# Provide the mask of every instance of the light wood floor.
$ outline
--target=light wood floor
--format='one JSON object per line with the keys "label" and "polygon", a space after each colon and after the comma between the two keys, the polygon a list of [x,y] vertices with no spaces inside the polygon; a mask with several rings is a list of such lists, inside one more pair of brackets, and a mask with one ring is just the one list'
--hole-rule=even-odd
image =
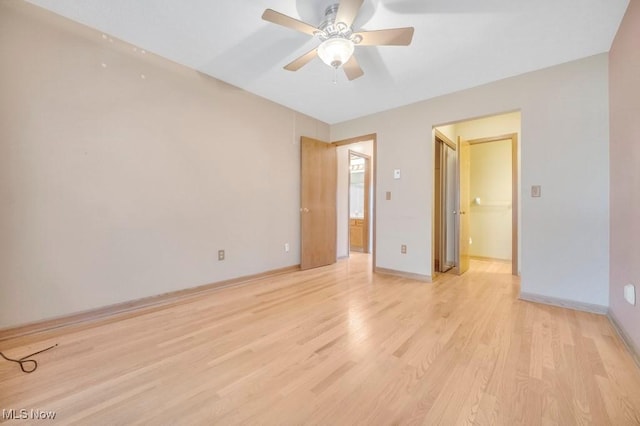
{"label": "light wood floor", "polygon": [[552,425],[640,425],[640,371],[604,316],[518,301],[519,282],[509,274],[509,264],[473,261],[471,271],[461,277],[447,276],[433,284],[369,273],[369,256],[354,254],[351,260],[315,270],[288,274],[218,291],[145,314],[2,342],[0,349],[16,357],[59,342],[60,347],[37,357],[41,367],[33,374],[22,374],[16,364],[0,361],[0,408],[56,410],[59,424],[301,424]]}

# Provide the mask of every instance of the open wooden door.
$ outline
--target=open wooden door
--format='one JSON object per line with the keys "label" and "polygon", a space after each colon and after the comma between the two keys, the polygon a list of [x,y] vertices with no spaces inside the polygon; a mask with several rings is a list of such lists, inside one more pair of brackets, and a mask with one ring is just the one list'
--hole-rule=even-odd
{"label": "open wooden door", "polygon": [[337,160],[336,146],[328,143],[306,137],[301,137],[301,205],[300,209],[301,219],[301,256],[300,265],[303,270],[331,264],[336,262],[336,256],[337,212],[336,208],[337,186]]}
{"label": "open wooden door", "polygon": [[458,154],[457,158],[458,174],[458,190],[457,217],[456,226],[458,238],[458,246],[456,264],[456,271],[459,275],[465,273],[469,268],[469,232],[470,222],[469,218],[470,206],[470,144],[458,138]]}

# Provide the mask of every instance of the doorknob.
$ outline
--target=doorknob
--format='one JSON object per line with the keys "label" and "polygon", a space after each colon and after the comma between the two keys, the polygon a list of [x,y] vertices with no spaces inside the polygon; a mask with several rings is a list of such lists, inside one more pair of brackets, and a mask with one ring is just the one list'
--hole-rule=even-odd
{"label": "doorknob", "polygon": [[466,212],[464,211],[460,211],[461,216],[462,215],[466,214]]}
{"label": "doorknob", "polygon": [[307,213],[309,212],[309,209],[307,208],[300,208],[300,212]]}

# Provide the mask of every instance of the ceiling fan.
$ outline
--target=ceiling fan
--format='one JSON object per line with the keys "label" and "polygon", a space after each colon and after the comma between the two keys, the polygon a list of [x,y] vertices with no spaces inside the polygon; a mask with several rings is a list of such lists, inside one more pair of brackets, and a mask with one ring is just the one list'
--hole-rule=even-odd
{"label": "ceiling fan", "polygon": [[364,73],[353,54],[355,46],[368,46],[395,45],[406,46],[411,43],[414,31],[413,27],[354,32],[351,26],[359,11],[364,0],[339,0],[341,1],[326,8],[324,21],[317,27],[270,9],[266,9],[262,16],[262,19],[318,38],[322,42],[319,46],[304,54],[285,66],[284,69],[291,71],[296,71],[318,56],[326,64],[336,69],[343,68],[348,79],[352,80],[361,77]]}

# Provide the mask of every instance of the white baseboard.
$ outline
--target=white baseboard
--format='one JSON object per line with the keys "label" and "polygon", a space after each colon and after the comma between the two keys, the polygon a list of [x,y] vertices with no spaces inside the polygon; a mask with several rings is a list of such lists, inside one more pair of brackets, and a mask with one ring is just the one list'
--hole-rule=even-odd
{"label": "white baseboard", "polygon": [[521,292],[519,298],[519,299],[530,302],[539,303],[561,307],[571,309],[593,313],[604,315],[608,314],[608,307],[606,306],[586,303],[540,295],[525,292]]}
{"label": "white baseboard", "polygon": [[412,273],[390,269],[378,267],[376,267],[374,272],[383,274],[396,276],[411,279],[429,283],[431,283],[433,278],[429,275],[425,275]]}
{"label": "white baseboard", "polygon": [[616,331],[627,347],[637,365],[640,369],[640,348],[637,347],[625,331],[620,322],[615,315],[612,310],[608,310],[607,316],[613,327]]}
{"label": "white baseboard", "polygon": [[300,270],[300,264],[290,266],[204,285],[146,297],[81,312],[77,312],[20,325],[10,326],[6,328],[0,328],[0,342],[6,340],[60,328],[71,326],[82,323],[93,322],[120,315],[134,316],[152,309],[161,309],[172,304],[190,297],[198,297],[207,292],[214,291],[233,286],[243,285],[252,281]]}
{"label": "white baseboard", "polygon": [[616,316],[609,308],[604,306],[573,301],[523,292],[520,293],[520,299],[525,301],[550,305],[571,309],[593,313],[597,314],[606,315],[612,325],[628,349],[632,357],[640,369],[640,348],[637,347],[624,330]]}

